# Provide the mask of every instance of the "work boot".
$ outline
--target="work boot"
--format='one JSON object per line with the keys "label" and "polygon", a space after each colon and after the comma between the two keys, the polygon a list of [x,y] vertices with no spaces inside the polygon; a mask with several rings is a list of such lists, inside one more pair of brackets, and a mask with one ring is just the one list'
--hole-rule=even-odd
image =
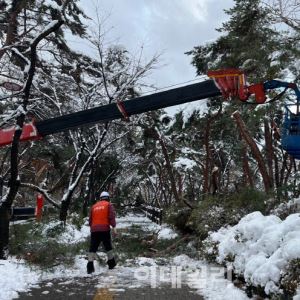
{"label": "work boot", "polygon": [[116,262],[114,258],[111,259],[107,261],[107,262],[109,269],[113,269],[116,265]]}
{"label": "work boot", "polygon": [[95,272],[95,270],[94,266],[93,261],[89,261],[87,264],[87,273],[90,274],[94,272]]}

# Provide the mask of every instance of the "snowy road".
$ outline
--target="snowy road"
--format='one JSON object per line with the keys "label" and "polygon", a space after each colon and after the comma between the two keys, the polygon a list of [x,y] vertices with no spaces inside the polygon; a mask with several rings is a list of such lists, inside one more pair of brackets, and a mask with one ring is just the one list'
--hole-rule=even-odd
{"label": "snowy road", "polygon": [[[210,265],[206,262],[191,258],[185,254],[175,256],[154,258],[143,256],[138,256],[132,259],[124,258],[114,270],[108,270],[105,262],[106,254],[99,252],[99,261],[94,262],[96,271],[92,276],[86,274],[86,255],[77,255],[72,266],[59,265],[50,270],[44,270],[36,266],[27,265],[24,260],[19,260],[13,257],[6,261],[2,261],[0,265],[0,300],[19,299],[24,300],[33,299],[31,300],[88,299],[99,300],[122,299],[138,300],[142,299],[169,300],[183,299],[200,300],[204,299],[211,300],[248,300],[244,292],[234,286],[231,282],[224,279],[224,269],[218,266]],[[118,219],[119,234],[126,238],[134,234],[138,225],[146,233],[156,232],[159,239],[169,239],[177,236],[166,224],[160,226],[153,223],[143,216],[130,214]],[[89,235],[89,231],[84,227],[79,231],[70,225],[56,238],[64,243],[76,240],[80,241]],[[53,226],[49,224],[47,228]]]}

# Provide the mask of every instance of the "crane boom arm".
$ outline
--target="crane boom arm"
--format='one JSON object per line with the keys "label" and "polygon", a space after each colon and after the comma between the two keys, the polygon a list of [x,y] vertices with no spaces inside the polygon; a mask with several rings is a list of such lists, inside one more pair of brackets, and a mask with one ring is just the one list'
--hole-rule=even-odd
{"label": "crane boom arm", "polygon": [[[122,106],[123,112],[120,108],[120,104],[113,103],[94,108],[73,113],[41,121],[35,122],[34,127],[32,123],[24,125],[22,134],[20,140],[23,141],[38,139],[45,136],[71,129],[100,122],[110,121],[124,117],[124,110],[128,116],[129,116],[176,105],[221,95],[220,91],[215,84],[213,80],[207,80],[202,82],[161,92],[139,97],[122,102]],[[0,146],[8,145],[12,142],[15,130],[15,127],[0,130]]]}
{"label": "crane boom arm", "polygon": [[[220,95],[221,93],[212,80],[206,80],[206,81],[157,93],[139,97],[129,100],[123,102],[124,109],[128,116],[134,115],[167,107],[212,97]],[[35,123],[39,134],[43,136],[82,126],[99,122],[111,121],[113,120],[122,118],[124,116],[115,103],[106,105],[54,118]]]}
{"label": "crane boom arm", "polygon": [[[208,76],[213,79],[161,92],[139,97],[129,100],[123,102],[119,101],[98,107],[40,121],[34,123],[24,124],[20,140],[24,141],[38,139],[51,134],[96,123],[110,121],[124,117],[126,120],[130,116],[172,106],[222,95],[225,98],[237,97],[242,101],[246,102],[252,94],[255,96],[254,104],[261,104],[266,102],[266,91],[282,87],[286,89],[290,88],[294,90],[297,98],[298,108],[300,103],[300,92],[296,84],[276,80],[272,80],[248,86],[245,81],[245,77],[242,71],[238,69],[227,69],[225,70],[208,71]],[[0,129],[0,146],[8,145],[12,142],[16,129],[12,127],[7,129]]]}

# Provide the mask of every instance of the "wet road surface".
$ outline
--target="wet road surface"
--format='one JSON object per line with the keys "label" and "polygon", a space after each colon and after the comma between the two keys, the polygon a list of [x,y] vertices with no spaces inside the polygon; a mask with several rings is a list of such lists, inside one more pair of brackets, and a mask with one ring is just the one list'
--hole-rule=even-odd
{"label": "wet road surface", "polygon": [[68,299],[73,300],[154,300],[203,300],[203,297],[200,296],[186,286],[182,286],[181,288],[172,288],[170,284],[166,284],[156,288],[151,288],[150,286],[134,288],[116,288],[98,287],[100,282],[98,276],[79,278],[54,280],[40,283],[40,287],[36,288],[32,288],[29,292],[24,293],[20,293],[19,299],[24,300],[64,300]]}

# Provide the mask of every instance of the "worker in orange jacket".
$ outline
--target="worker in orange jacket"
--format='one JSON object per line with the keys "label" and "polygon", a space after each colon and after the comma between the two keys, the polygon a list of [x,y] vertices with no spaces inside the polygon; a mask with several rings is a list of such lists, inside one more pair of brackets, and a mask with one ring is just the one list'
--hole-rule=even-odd
{"label": "worker in orange jacket", "polygon": [[116,233],[116,228],[115,211],[113,206],[110,202],[110,196],[108,192],[103,191],[100,195],[100,199],[97,203],[93,205],[90,211],[89,223],[91,231],[90,247],[88,257],[87,269],[87,273],[90,274],[95,271],[93,262],[96,257],[96,253],[101,242],[102,242],[105,250],[107,254],[107,262],[109,269],[113,269],[116,265],[112,246],[110,229],[112,228],[114,236]]}

